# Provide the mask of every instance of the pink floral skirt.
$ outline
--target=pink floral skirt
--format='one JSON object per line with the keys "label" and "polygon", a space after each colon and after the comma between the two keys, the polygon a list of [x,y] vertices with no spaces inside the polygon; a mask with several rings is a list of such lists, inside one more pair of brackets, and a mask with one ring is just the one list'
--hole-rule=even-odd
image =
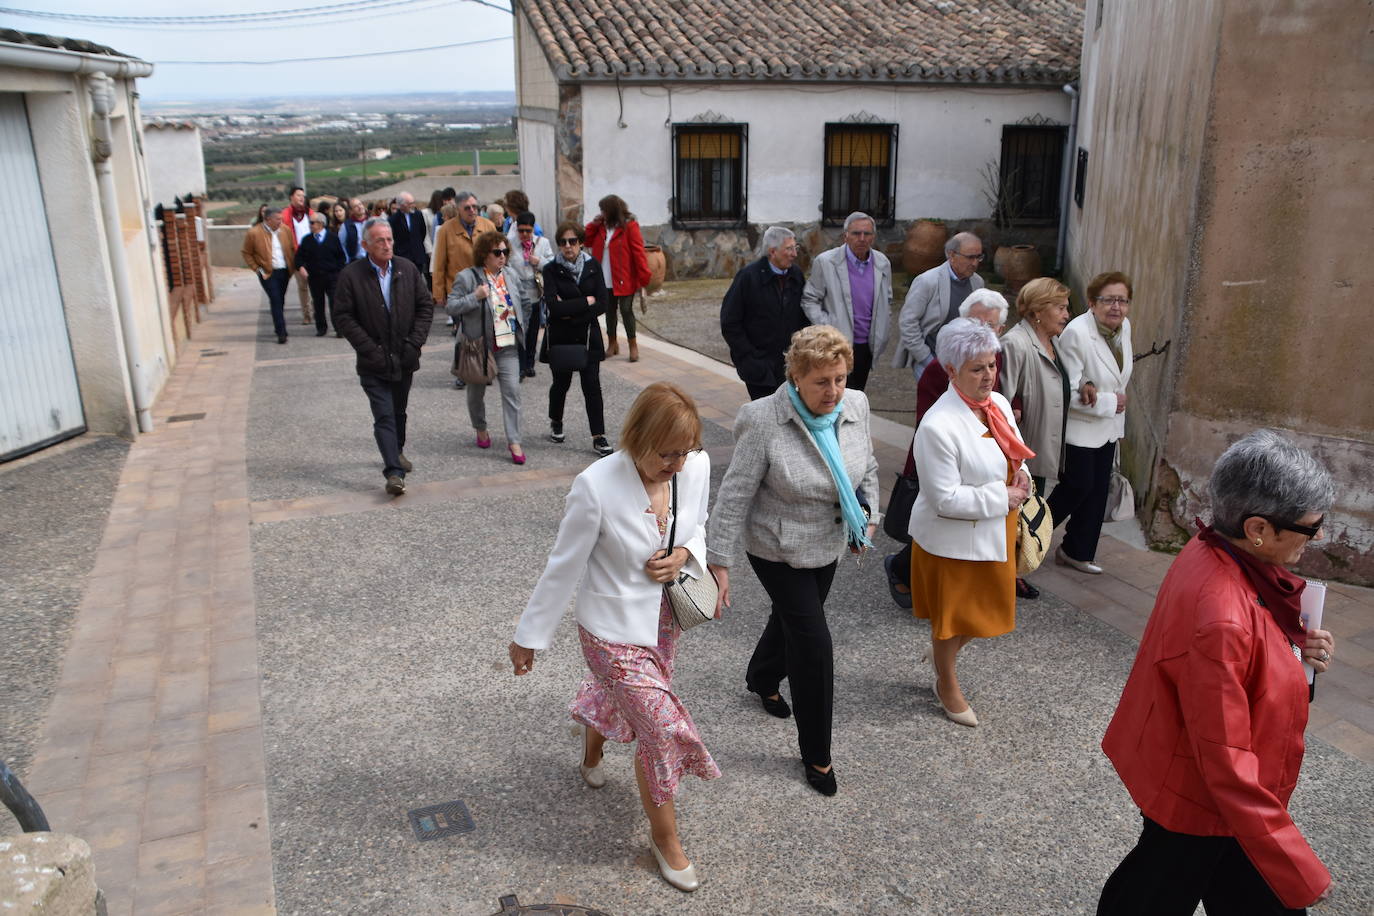
{"label": "pink floral skirt", "polygon": [[589,671],[569,709],[573,719],[620,743],[638,742],[637,752],[655,806],[673,799],[682,774],[690,773],[706,780],[720,777],[720,771],[698,735],[691,716],[670,687],[677,644],[680,631],[665,595],[660,608],[658,644],[653,648],[605,641],[579,626],[580,641]]}

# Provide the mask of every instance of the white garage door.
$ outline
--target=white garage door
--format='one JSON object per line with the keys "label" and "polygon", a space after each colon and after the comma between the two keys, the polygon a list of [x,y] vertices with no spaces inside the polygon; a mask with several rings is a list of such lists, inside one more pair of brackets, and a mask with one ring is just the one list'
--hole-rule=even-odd
{"label": "white garage door", "polygon": [[0,251],[0,462],[85,431],[85,423],[32,142],[23,96],[13,93],[0,93],[0,188],[5,188],[9,213],[25,215],[12,226]]}

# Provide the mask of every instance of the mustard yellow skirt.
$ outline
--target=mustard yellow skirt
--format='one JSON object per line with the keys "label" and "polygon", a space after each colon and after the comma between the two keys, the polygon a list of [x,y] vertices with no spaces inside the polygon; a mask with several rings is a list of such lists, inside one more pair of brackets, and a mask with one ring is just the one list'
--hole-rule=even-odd
{"label": "mustard yellow skirt", "polygon": [[1015,626],[1015,549],[1018,514],[1014,512],[1007,515],[1007,560],[1000,562],[953,559],[930,554],[913,541],[911,555],[911,590],[914,617],[930,620],[934,638],[943,640],[957,636],[994,637],[1011,631]]}

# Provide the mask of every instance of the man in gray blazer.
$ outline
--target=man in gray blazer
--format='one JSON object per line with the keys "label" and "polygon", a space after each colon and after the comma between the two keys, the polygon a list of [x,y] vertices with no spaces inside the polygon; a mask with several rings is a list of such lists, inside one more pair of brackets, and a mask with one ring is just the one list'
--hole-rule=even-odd
{"label": "man in gray blazer", "polygon": [[874,219],[863,212],[853,212],[844,221],[844,244],[817,256],[802,294],[802,307],[811,323],[836,327],[851,343],[854,351],[853,368],[846,387],[863,391],[873,364],[881,355],[888,342],[892,293],[891,261],[881,252],[872,248],[877,228]]}
{"label": "man in gray blazer", "polygon": [[959,307],[969,294],[985,285],[976,270],[984,258],[982,242],[974,233],[960,232],[950,238],[945,245],[946,261],[920,274],[914,279],[899,315],[899,340],[892,364],[894,368],[910,367],[918,381],[924,369],[934,360],[935,337],[941,328],[959,315]]}

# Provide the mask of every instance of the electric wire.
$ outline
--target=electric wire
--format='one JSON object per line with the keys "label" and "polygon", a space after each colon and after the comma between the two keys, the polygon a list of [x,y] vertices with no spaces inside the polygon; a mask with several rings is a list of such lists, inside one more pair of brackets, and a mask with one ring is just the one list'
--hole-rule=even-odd
{"label": "electric wire", "polygon": [[[347,0],[347,2],[262,12],[217,14],[193,16],[115,16],[0,7],[0,13],[32,18],[91,23],[127,27],[188,26],[208,27],[217,26],[230,26],[243,23],[278,23],[298,19],[317,21],[323,18],[387,10],[429,2],[431,0]],[[461,0],[509,13],[511,9],[486,0]]]}
{"label": "electric wire", "polygon": [[155,65],[220,66],[230,65],[269,66],[282,64],[326,62],[352,59],[418,53],[513,40],[513,36],[507,35],[417,48],[385,50],[315,57],[293,58],[285,58],[273,60],[162,60],[152,61]]}

